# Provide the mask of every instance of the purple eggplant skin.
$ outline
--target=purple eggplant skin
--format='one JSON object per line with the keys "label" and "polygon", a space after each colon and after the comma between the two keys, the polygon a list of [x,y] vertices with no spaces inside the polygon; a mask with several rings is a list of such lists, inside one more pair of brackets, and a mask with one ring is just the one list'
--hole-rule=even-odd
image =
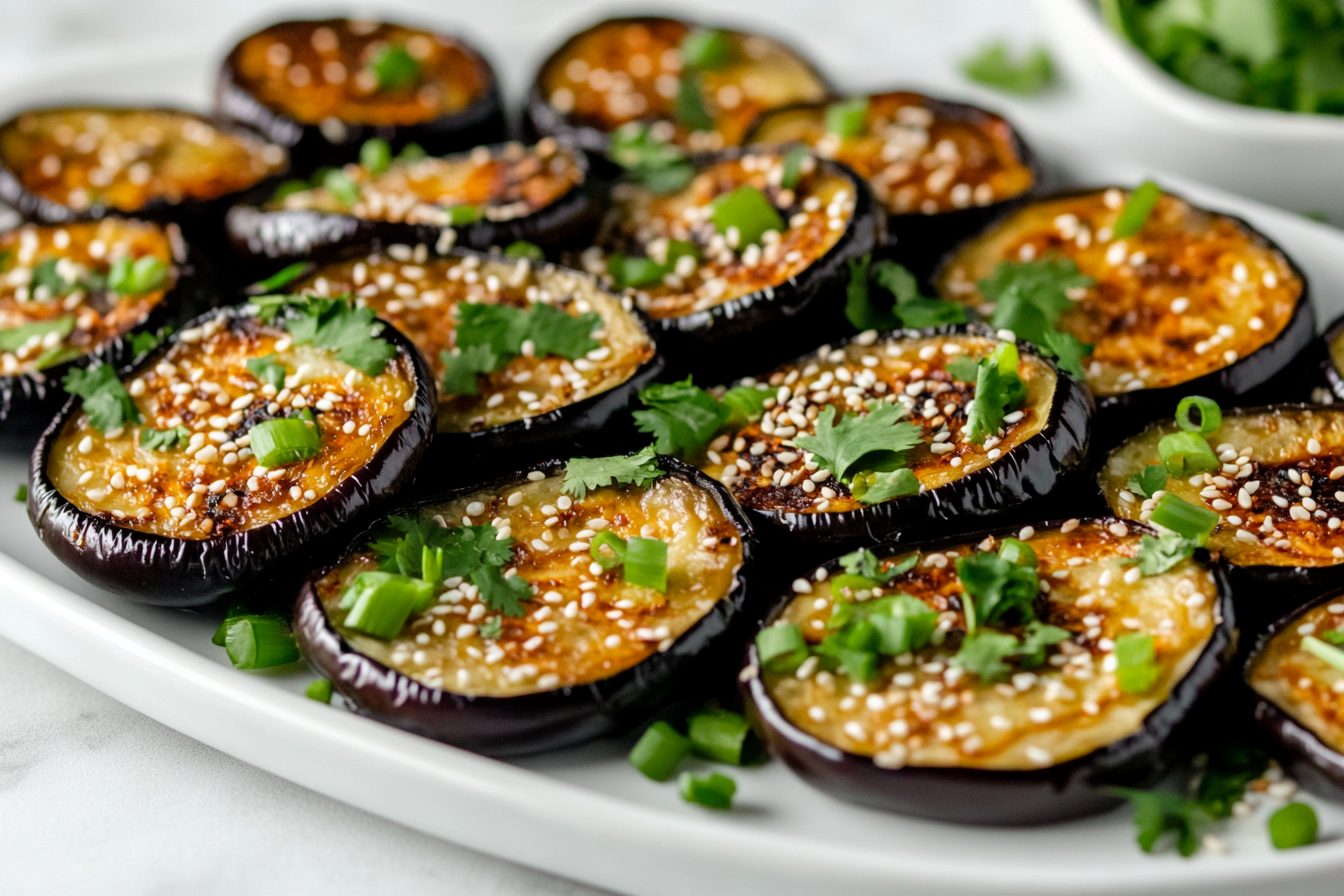
{"label": "purple eggplant skin", "polygon": [[478,250],[507,246],[516,241],[530,242],[547,251],[563,246],[586,246],[597,228],[605,202],[603,189],[588,175],[588,158],[582,150],[572,150],[586,178],[553,203],[526,216],[506,221],[483,220],[453,227],[368,220],[349,215],[301,209],[266,210],[259,206],[269,197],[257,197],[257,204],[240,204],[227,211],[225,227],[234,256],[251,265],[272,267],[369,242],[439,245],[451,238],[451,245]]}
{"label": "purple eggplant skin", "polygon": [[289,150],[294,172],[304,176],[322,165],[339,166],[358,159],[360,147],[366,140],[376,137],[388,141],[394,154],[413,142],[432,155],[442,155],[502,140],[506,134],[506,125],[498,79],[491,64],[478,50],[459,39],[445,36],[474,57],[489,77],[489,86],[481,97],[465,109],[413,125],[367,125],[339,122],[340,128],[326,127],[330,134],[324,133],[322,125],[303,123],[278,110],[264,104],[237,80],[235,61],[242,43],[234,47],[221,65],[215,84],[215,114],[224,121],[232,121],[250,128]]}
{"label": "purple eggplant skin", "polygon": [[[28,515],[42,542],[65,564],[88,581],[140,603],[173,607],[193,607],[208,604],[226,593],[266,579],[280,578],[318,562],[377,510],[411,482],[414,470],[434,429],[437,415],[436,391],[426,363],[408,339],[388,324],[382,333],[409,363],[416,377],[415,408],[367,464],[309,506],[263,527],[200,540],[177,539],[122,527],[80,510],[57,490],[46,473],[51,449],[67,419],[80,412],[80,401],[72,396],[42,435],[32,455],[28,480]],[[131,371],[152,367],[174,342],[175,336],[145,358],[119,371],[124,379]],[[217,315],[235,319],[249,317],[244,306],[234,306],[200,316],[186,326],[199,326]]]}
{"label": "purple eggplant skin", "polygon": [[1344,373],[1335,365],[1329,346],[1344,334],[1344,314],[1329,323],[1308,354],[1304,367],[1308,368],[1309,380],[1302,392],[1301,397],[1314,403],[1327,405],[1344,402]]}
{"label": "purple eggplant skin", "polygon": [[[1063,481],[1071,481],[1081,472],[1087,453],[1094,405],[1090,390],[1059,369],[1049,419],[1044,429],[988,466],[944,486],[856,510],[837,513],[809,513],[747,510],[759,529],[789,546],[826,545],[852,545],[908,540],[907,532],[925,538],[965,527],[968,517],[980,526],[1002,512],[1030,513],[1033,508],[1024,504],[1051,496]],[[922,337],[967,334],[994,338],[994,330],[979,323],[914,330],[894,330],[880,337]],[[1039,351],[1028,342],[1017,342],[1019,353],[1041,357]]]}
{"label": "purple eggplant skin", "polygon": [[[315,571],[303,584],[295,606],[293,627],[304,655],[319,674],[327,678],[357,712],[422,736],[491,756],[516,756],[566,748],[631,728],[688,689],[697,686],[716,662],[739,652],[752,609],[748,592],[755,542],[751,523],[725,488],[694,468],[666,455],[658,459],[663,469],[709,492],[740,531],[744,558],[732,590],[670,647],[617,674],[582,686],[511,697],[468,697],[426,685],[355,650],[333,627],[315,590],[315,583],[336,565]],[[551,460],[487,484],[464,487],[458,494],[490,489],[502,491],[526,479],[527,470],[540,470],[552,476],[564,467],[564,460]],[[350,552],[363,550],[371,535],[368,531],[351,543]],[[456,496],[452,493],[417,506],[437,505]]]}
{"label": "purple eggplant skin", "polygon": [[86,367],[96,361],[122,368],[135,360],[130,337],[144,333],[156,333],[165,328],[172,329],[219,304],[220,292],[208,263],[200,252],[188,247],[180,238],[173,238],[177,279],[172,290],[151,311],[144,321],[119,338],[106,343],[72,361],[33,373],[0,377],[0,449],[31,451],[39,436],[69,397],[60,384],[72,369]]}
{"label": "purple eggplant skin", "polygon": [[[759,674],[744,675],[740,687],[748,714],[770,752],[811,785],[839,799],[887,811],[945,822],[999,826],[1041,825],[1102,813],[1122,802],[1104,789],[1112,786],[1150,787],[1170,769],[1194,723],[1199,706],[1214,690],[1236,647],[1237,625],[1226,574],[1201,548],[1195,557],[1207,565],[1218,583],[1220,618],[1210,640],[1190,671],[1173,689],[1171,695],[1144,720],[1141,730],[1091,753],[1048,768],[1036,770],[992,770],[971,768],[907,766],[899,769],[881,769],[870,757],[848,753],[793,726],[772,700]],[[920,545],[883,545],[872,549],[879,557],[914,550],[935,551],[975,542],[986,535],[1017,536],[1016,528],[961,536]],[[746,668],[759,669],[759,659],[754,641],[746,648]],[[769,626],[793,597],[791,593],[774,608],[761,627]],[[1041,530],[1061,525],[1060,520],[1036,524]],[[824,565],[831,572],[841,569],[838,559]]]}

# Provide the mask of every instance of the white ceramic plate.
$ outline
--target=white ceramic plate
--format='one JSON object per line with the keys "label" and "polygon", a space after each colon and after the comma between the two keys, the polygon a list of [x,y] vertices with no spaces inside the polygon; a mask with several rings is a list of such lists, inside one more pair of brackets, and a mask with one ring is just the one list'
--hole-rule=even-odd
{"label": "white ceramic plate", "polygon": [[[128,705],[213,747],[320,792],[429,833],[544,870],[640,896],[692,893],[779,896],[825,893],[966,896],[973,894],[1208,894],[1254,896],[1265,893],[1336,894],[1344,863],[1344,841],[1272,855],[1259,817],[1224,831],[1231,853],[1185,861],[1170,855],[1148,857],[1136,850],[1126,810],[1062,826],[1010,830],[947,826],[874,812],[834,801],[801,783],[779,764],[733,772],[740,785],[738,805],[732,813],[712,813],[679,801],[673,785],[650,783],[622,761],[629,741],[610,741],[510,765],[479,757],[302,698],[309,676],[237,673],[210,640],[216,617],[137,606],[85,584],[41,548],[11,490],[26,476],[26,458],[0,455],[0,633]],[[200,101],[206,63],[199,54],[120,55],[0,87],[6,106],[78,98]],[[1323,318],[1344,310],[1344,233],[1171,177],[1161,181],[1204,204],[1247,217],[1291,252],[1310,275]],[[1133,182],[1151,171],[1082,155],[1076,148],[1037,141],[1060,180],[1074,183]],[[1320,808],[1326,838],[1344,833],[1344,811],[1328,806]]]}

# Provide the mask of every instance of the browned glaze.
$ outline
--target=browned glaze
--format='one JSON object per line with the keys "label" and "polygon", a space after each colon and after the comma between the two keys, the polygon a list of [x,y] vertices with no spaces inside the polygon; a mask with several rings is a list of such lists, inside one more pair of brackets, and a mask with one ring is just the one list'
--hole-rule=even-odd
{"label": "browned glaze", "polygon": [[1344,624],[1344,601],[1337,600],[1312,608],[1293,620],[1263,646],[1248,669],[1247,679],[1254,690],[1315,734],[1330,748],[1344,753],[1344,673],[1303,648],[1302,641],[1307,634],[1322,640],[1329,633],[1341,634]]}

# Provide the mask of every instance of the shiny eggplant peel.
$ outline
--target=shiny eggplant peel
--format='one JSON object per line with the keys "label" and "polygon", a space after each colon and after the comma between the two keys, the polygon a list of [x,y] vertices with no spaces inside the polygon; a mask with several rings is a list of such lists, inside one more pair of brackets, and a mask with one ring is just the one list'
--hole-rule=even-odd
{"label": "shiny eggplant peel", "polygon": [[[1205,557],[1186,558],[1164,572],[1142,575],[1133,561],[1150,529],[1113,520],[1092,518],[998,532],[977,542],[951,541],[911,548],[887,545],[829,563],[796,583],[750,649],[742,678],[745,698],[770,751],[811,784],[843,800],[942,821],[999,825],[1048,823],[1099,812],[1118,802],[1104,787],[1150,785],[1162,774],[1181,738],[1181,725],[1227,663],[1235,638],[1230,592],[1221,571]],[[998,601],[984,590],[985,576],[1001,572],[1008,581]],[[976,608],[974,632],[968,635],[967,606]]]}
{"label": "shiny eggplant peel", "polygon": [[[574,745],[630,726],[691,684],[714,655],[738,648],[752,549],[751,526],[723,488],[683,463],[650,456],[651,474],[639,484],[607,485],[571,496],[565,462],[554,461],[411,508],[356,542],[350,555],[309,577],[297,600],[294,628],[306,657],[361,713],[428,737],[491,755],[531,753]],[[394,584],[425,589],[425,601],[402,625],[369,635],[368,613],[354,600],[392,570]],[[651,584],[631,571],[640,539],[665,551],[665,582]],[[446,548],[445,580],[397,557],[424,558],[439,544]],[[604,539],[618,543],[626,564],[599,563],[590,551]],[[405,573],[432,580],[405,584]],[[413,550],[395,553],[408,540]]]}
{"label": "shiny eggplant peel", "polygon": [[243,193],[284,172],[289,164],[286,150],[242,128],[226,127],[190,112],[160,108],[65,107],[28,110],[0,125],[0,199],[33,221],[61,223],[119,215],[187,223],[214,218]]}
{"label": "shiny eggplant peel", "polygon": [[1318,338],[1311,365],[1314,369],[1309,371],[1310,400],[1314,403],[1327,405],[1344,402],[1344,315],[1330,322],[1322,336]]}
{"label": "shiny eggplant peel", "polygon": [[[1083,360],[1088,385],[1097,397],[1099,425],[1123,438],[1138,425],[1166,414],[1181,396],[1195,393],[1231,405],[1284,371],[1314,337],[1314,317],[1305,276],[1287,255],[1242,220],[1196,207],[1175,195],[1161,194],[1136,233],[1120,239],[1114,233],[1133,193],[1116,187],[1051,196],[1031,201],[958,248],[941,265],[935,282],[942,297],[963,302],[992,317],[997,306],[982,293],[988,283],[1008,294],[1026,276],[1053,278],[1073,306],[1060,315],[1057,327],[1095,348]],[[1072,271],[1091,281],[1086,285],[1061,284],[1059,277]]]}
{"label": "shiny eggplant peel", "polygon": [[[701,468],[727,486],[763,532],[772,531],[799,547],[820,542],[850,543],[921,539],[952,529],[981,526],[991,517],[1050,494],[1080,468],[1088,445],[1092,400],[1086,389],[1024,343],[1003,343],[983,324],[916,331],[907,329],[879,336],[870,331],[842,344],[827,346],[740,385],[769,386],[766,407],[748,424],[713,441]],[[999,420],[985,420],[976,409],[981,367],[996,352],[1018,382],[1016,403],[999,406]],[[909,471],[906,488],[895,477],[902,465]],[[900,457],[862,453],[898,448]]]}
{"label": "shiny eggplant peel", "polygon": [[1344,596],[1335,591],[1320,598],[1313,605],[1278,622],[1260,640],[1245,669],[1245,682],[1258,699],[1253,714],[1289,774],[1312,792],[1334,800],[1344,800],[1344,653],[1339,648],[1344,642]]}
{"label": "shiny eggplant peel", "polygon": [[596,245],[582,253],[580,265],[626,295],[654,321],[668,356],[704,377],[726,370],[733,376],[799,352],[843,328],[844,287],[849,277],[847,262],[867,254],[880,243],[882,226],[868,185],[842,165],[808,156],[799,160],[791,188],[780,183],[788,161],[783,153],[768,149],[759,152],[732,150],[696,157],[694,177],[682,188],[665,195],[629,182],[613,189],[613,204],[597,235]]}
{"label": "shiny eggplant peel", "polygon": [[1037,188],[1041,176],[1035,156],[1006,118],[980,108],[904,91],[895,91],[837,103],[814,102],[763,112],[748,132],[744,143],[778,145],[801,143],[821,157],[841,162],[866,179],[887,214],[887,237],[893,257],[925,277],[937,259],[959,241],[973,234],[1020,203]]}
{"label": "shiny eggplant peel", "polygon": [[398,152],[413,143],[433,156],[458,151],[503,139],[505,125],[498,84],[491,66],[479,52],[456,37],[397,24],[347,19],[278,22],[241,40],[223,61],[216,83],[216,111],[222,118],[244,124],[291,151],[297,171],[307,174],[316,165],[340,165],[355,159],[363,142],[374,137],[384,139]]}
{"label": "shiny eggplant peel", "polygon": [[546,263],[461,251],[437,256],[424,245],[395,244],[371,253],[349,253],[342,259],[317,268],[288,287],[299,293],[332,296],[350,293],[410,338],[425,358],[439,390],[438,430],[432,451],[421,472],[435,482],[470,459],[494,466],[523,451],[581,445],[627,408],[634,394],[660,374],[662,362],[640,316],[630,310],[629,301],[604,291],[586,274]]}
{"label": "shiny eggplant peel", "polygon": [[376,337],[373,314],[346,303],[286,305],[263,318],[253,305],[223,309],[198,317],[147,358],[119,375],[110,365],[89,369],[65,385],[76,394],[40,438],[29,471],[28,513],[42,541],[63,562],[89,581],[147,604],[197,606],[264,577],[278,579],[321,562],[323,548],[408,484],[435,424],[434,390],[429,371],[409,341],[386,325]]}
{"label": "shiny eggplant peel", "polygon": [[191,318],[214,304],[215,296],[200,268],[200,259],[188,250],[176,226],[118,218],[106,218],[100,221],[55,225],[25,224],[0,235],[0,444],[32,444],[68,398],[59,383],[74,368],[105,361],[116,366],[130,362],[136,353],[135,340],[152,345],[152,334]]}
{"label": "shiny eggplant peel", "polygon": [[831,93],[824,77],[793,49],[762,35],[708,27],[670,18],[634,17],[604,20],[573,36],[543,63],[530,90],[525,110],[525,126],[535,134],[568,137],[594,153],[606,153],[611,133],[631,122],[653,123],[666,141],[693,151],[709,151],[740,145],[749,125],[760,111],[796,103],[818,101]]}
{"label": "shiny eggplant peel", "polygon": [[[1323,589],[1344,584],[1344,492],[1338,478],[1344,475],[1344,408],[1280,405],[1223,412],[1220,426],[1205,436],[1223,466],[1219,471],[1184,478],[1169,474],[1163,490],[1220,517],[1207,543],[1211,552],[1233,567],[1240,616],[1248,631],[1281,617]],[[1116,516],[1147,520],[1154,510],[1154,500],[1134,491],[1130,480],[1149,466],[1162,466],[1160,441],[1179,430],[1173,419],[1155,423],[1112,451],[1097,477],[1102,493]]]}
{"label": "shiny eggplant peel", "polygon": [[484,250],[524,241],[544,249],[587,241],[601,217],[583,153],[548,138],[529,148],[515,143],[480,148],[458,156],[386,160],[347,164],[338,175],[327,175],[323,184],[292,189],[286,187],[260,206],[240,205],[228,211],[227,230],[234,249],[241,257],[257,262],[290,261],[337,247],[376,240],[385,243],[425,243],[446,248],[453,245]]}

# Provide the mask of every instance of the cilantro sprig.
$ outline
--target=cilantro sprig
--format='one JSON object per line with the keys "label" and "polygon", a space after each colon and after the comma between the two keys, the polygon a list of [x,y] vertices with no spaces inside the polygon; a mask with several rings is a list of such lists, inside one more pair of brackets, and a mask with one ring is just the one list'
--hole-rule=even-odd
{"label": "cilantro sprig", "polygon": [[[1027,388],[1017,371],[1020,357],[1017,347],[1011,343],[1000,343],[990,355],[974,365],[975,396],[966,408],[967,419],[966,434],[968,440],[982,445],[989,436],[997,434],[1006,415],[1021,406],[1027,398]],[[972,371],[968,360],[963,357],[948,365],[948,372],[958,379],[969,380]]]}
{"label": "cilantro sprig", "polygon": [[536,303],[525,309],[503,304],[458,304],[454,351],[441,351],[440,357],[445,369],[442,385],[444,394],[479,395],[478,376],[500,370],[521,353],[524,343],[531,342],[536,357],[557,356],[574,360],[601,346],[590,334],[601,326],[602,318],[594,311],[574,316],[544,303]]}
{"label": "cilantro sprig", "polygon": [[514,538],[499,539],[493,526],[466,526],[445,528],[432,521],[394,514],[387,519],[368,547],[378,557],[382,570],[411,578],[422,578],[426,573],[426,558],[431,558],[436,579],[459,577],[468,580],[479,589],[481,600],[490,610],[506,616],[517,617],[525,614],[522,602],[532,598],[532,587],[518,576],[505,576],[500,569],[512,560]]}
{"label": "cilantro sprig", "polygon": [[904,466],[906,452],[922,443],[922,428],[902,420],[906,413],[905,407],[897,403],[873,401],[868,403],[867,414],[847,412],[836,423],[836,408],[830,405],[823,409],[816,420],[815,434],[798,436],[795,440],[799,447],[812,453],[822,468],[827,469],[840,481],[848,481],[859,472],[888,472]]}
{"label": "cilantro sprig", "polygon": [[175,450],[188,444],[191,434],[187,428],[181,425],[163,430],[149,428],[141,429],[139,441],[140,446],[150,450],[163,452]]}
{"label": "cilantro sprig", "polygon": [[584,458],[578,457],[569,459],[561,489],[564,493],[580,499],[586,496],[589,490],[620,484],[646,486],[662,476],[664,472],[658,465],[653,444],[634,454],[626,456],[621,455],[596,458]]}
{"label": "cilantro sprig", "polygon": [[398,351],[393,344],[379,335],[385,329],[372,308],[356,306],[350,297],[330,298],[314,296],[284,295],[270,295],[251,298],[250,303],[256,307],[262,320],[269,322],[279,319],[296,342],[332,351],[336,359],[353,367],[370,376],[380,375]]}
{"label": "cilantro sprig", "polygon": [[142,419],[139,410],[112,366],[104,363],[99,363],[90,367],[73,369],[63,378],[62,385],[67,392],[83,399],[83,411],[88,415],[92,426],[105,433],[123,428],[127,425],[139,423]]}
{"label": "cilantro sprig", "polygon": [[681,149],[656,137],[652,125],[632,122],[622,126],[612,133],[608,148],[608,157],[626,171],[627,179],[657,194],[668,194],[682,189],[689,184],[694,175],[694,168]]}
{"label": "cilantro sprig", "polygon": [[1052,84],[1054,80],[1054,68],[1049,54],[1042,48],[1033,49],[1021,59],[1013,58],[1004,42],[994,42],[985,46],[961,65],[962,73],[971,80],[981,84],[1004,92],[1027,96],[1037,94]]}
{"label": "cilantro sprig", "polygon": [[[849,261],[849,279],[846,291],[845,315],[851,324],[858,330],[887,330],[899,327],[922,328],[967,322],[966,306],[958,302],[945,301],[920,295],[917,280],[907,268],[889,259],[881,259],[874,263],[870,254]],[[875,286],[891,296],[890,302],[875,295]]]}
{"label": "cilantro sprig", "polygon": [[633,412],[637,429],[654,437],[654,447],[658,453],[675,455],[683,459],[693,459],[699,456],[718,433],[726,429],[739,428],[763,415],[765,402],[772,394],[769,390],[752,386],[735,386],[719,398],[694,385],[689,376],[684,380],[669,384],[653,384],[641,390],[637,396],[646,409]]}
{"label": "cilantro sprig", "polygon": [[1010,330],[1019,338],[1033,343],[1045,353],[1055,358],[1059,367],[1079,379],[1083,379],[1082,359],[1091,353],[1093,347],[1056,328],[1059,318],[1074,305],[1068,291],[1090,287],[1094,280],[1080,273],[1073,259],[1051,257],[1028,261],[1007,261],[999,263],[990,276],[979,281],[978,287],[985,299],[995,305],[990,320],[996,328]]}

